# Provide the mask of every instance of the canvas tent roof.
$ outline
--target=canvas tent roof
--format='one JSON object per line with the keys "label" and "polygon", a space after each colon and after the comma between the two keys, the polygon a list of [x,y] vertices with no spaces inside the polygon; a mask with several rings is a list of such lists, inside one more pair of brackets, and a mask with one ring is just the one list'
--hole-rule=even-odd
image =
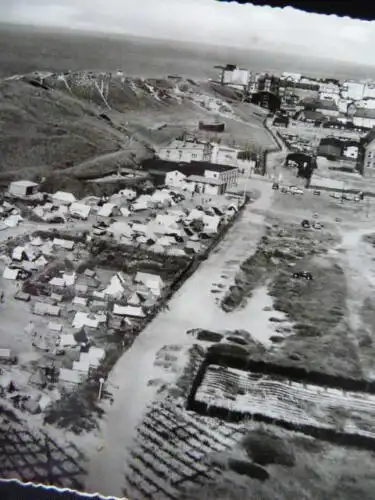
{"label": "canvas tent roof", "polygon": [[31,245],[36,246],[41,246],[43,245],[43,241],[41,237],[38,236],[38,237],[33,238],[30,243]]}
{"label": "canvas tent roof", "polygon": [[18,276],[19,272],[19,269],[11,269],[8,267],[6,267],[3,272],[3,278],[9,280],[16,280]]}
{"label": "canvas tent roof", "polygon": [[99,320],[95,317],[95,319],[90,318],[88,314],[86,313],[81,312],[77,312],[73,321],[73,327],[77,328],[81,328],[85,326],[93,328],[97,328],[99,324]]}
{"label": "canvas tent roof", "polygon": [[18,247],[15,247],[12,253],[12,259],[17,260],[23,260],[26,255],[25,251],[25,247],[20,246],[16,246]]}
{"label": "canvas tent roof", "polygon": [[11,215],[8,217],[3,221],[6,226],[9,227],[15,227],[23,220],[21,216],[17,214],[18,215]]}
{"label": "canvas tent roof", "polygon": [[74,247],[75,242],[71,240],[67,240],[58,238],[54,238],[53,243],[53,245],[62,247],[69,250],[72,250]]}
{"label": "canvas tent roof", "polygon": [[65,334],[60,337],[60,347],[76,346],[76,341],[73,334]]}
{"label": "canvas tent roof", "polygon": [[106,203],[102,205],[98,211],[97,215],[103,217],[110,217],[112,214],[113,210],[114,210],[116,205],[111,203]]}
{"label": "canvas tent roof", "polygon": [[70,213],[76,215],[77,215],[83,219],[87,219],[90,213],[91,209],[91,207],[82,203],[72,203],[72,204],[69,209]]}
{"label": "canvas tent roof", "polygon": [[153,291],[160,293],[161,289],[163,286],[163,282],[162,278],[158,275],[142,272],[137,272],[136,276],[135,277],[135,282],[143,284],[149,288]]}
{"label": "canvas tent roof", "polygon": [[141,307],[129,306],[123,306],[116,304],[114,305],[113,314],[116,315],[134,317],[143,318],[145,317],[145,313]]}
{"label": "canvas tent roof", "polygon": [[133,306],[137,306],[141,304],[141,300],[137,293],[135,291],[132,296],[128,299],[127,304]]}
{"label": "canvas tent roof", "polygon": [[52,196],[53,200],[65,203],[72,203],[76,202],[76,198],[75,197],[72,193],[61,191],[56,191]]}
{"label": "canvas tent roof", "polygon": [[34,313],[40,315],[60,316],[60,308],[51,304],[42,302],[36,302],[34,306]]}
{"label": "canvas tent roof", "polygon": [[108,286],[103,291],[104,295],[109,295],[113,297],[120,297],[124,294],[125,290],[124,288],[124,284],[121,280],[117,274],[116,275],[112,277]]}
{"label": "canvas tent roof", "polygon": [[59,381],[61,382],[77,384],[81,382],[82,378],[82,376],[80,372],[73,370],[61,368],[60,370],[59,377]]}

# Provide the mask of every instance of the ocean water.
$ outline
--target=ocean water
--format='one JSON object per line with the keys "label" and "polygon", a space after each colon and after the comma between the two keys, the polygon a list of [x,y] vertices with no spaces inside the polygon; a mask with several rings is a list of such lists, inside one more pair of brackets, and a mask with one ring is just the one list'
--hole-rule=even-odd
{"label": "ocean water", "polygon": [[229,63],[237,64],[253,71],[295,71],[314,76],[329,76],[339,78],[368,78],[375,77],[375,67],[362,67],[355,64],[341,63],[324,59],[320,60],[302,56],[298,56],[257,49],[252,47],[236,48],[157,40],[127,36],[121,37],[86,34],[75,32],[50,31],[0,24],[0,77],[4,77],[36,70],[65,71],[87,70],[114,71],[121,68],[127,76],[157,77],[172,74],[200,79],[217,77],[219,71],[213,66]]}

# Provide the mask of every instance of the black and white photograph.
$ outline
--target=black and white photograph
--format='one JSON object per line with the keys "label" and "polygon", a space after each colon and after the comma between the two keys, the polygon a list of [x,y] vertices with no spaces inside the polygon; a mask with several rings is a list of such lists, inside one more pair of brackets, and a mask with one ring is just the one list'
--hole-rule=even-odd
{"label": "black and white photograph", "polygon": [[373,500],[375,496],[375,148],[375,21],[319,9],[312,11],[296,5],[279,8],[264,3],[209,0],[0,0],[0,499],[242,500]]}

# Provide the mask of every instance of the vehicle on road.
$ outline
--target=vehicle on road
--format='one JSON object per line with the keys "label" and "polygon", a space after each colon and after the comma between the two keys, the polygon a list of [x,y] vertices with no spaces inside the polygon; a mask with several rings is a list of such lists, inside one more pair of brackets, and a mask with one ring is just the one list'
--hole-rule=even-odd
{"label": "vehicle on road", "polygon": [[93,230],[93,234],[96,236],[102,236],[106,234],[107,233],[106,229],[100,228],[94,228]]}
{"label": "vehicle on road", "polygon": [[314,190],[313,193],[313,195],[318,196],[322,195],[320,194],[322,193],[318,190]]}
{"label": "vehicle on road", "polygon": [[312,225],[313,228],[318,230],[322,229],[323,226],[322,225],[320,222],[314,222]]}
{"label": "vehicle on road", "polygon": [[285,186],[282,186],[280,190],[282,194],[283,193],[285,194],[289,193],[289,188]]}
{"label": "vehicle on road", "polygon": [[298,279],[313,280],[313,277],[311,273],[306,271],[301,271],[299,272],[294,272],[293,274],[293,278]]}
{"label": "vehicle on road", "polygon": [[108,225],[107,223],[103,221],[100,221],[92,225],[93,229],[105,229],[109,227],[109,223]]}
{"label": "vehicle on road", "polygon": [[290,189],[290,192],[294,195],[303,195],[304,193],[304,191],[300,188],[294,187]]}
{"label": "vehicle on road", "polygon": [[273,183],[272,185],[272,189],[275,190],[279,190],[279,184],[277,183]]}
{"label": "vehicle on road", "polygon": [[305,229],[309,229],[311,227],[310,222],[306,219],[301,222],[301,226]]}

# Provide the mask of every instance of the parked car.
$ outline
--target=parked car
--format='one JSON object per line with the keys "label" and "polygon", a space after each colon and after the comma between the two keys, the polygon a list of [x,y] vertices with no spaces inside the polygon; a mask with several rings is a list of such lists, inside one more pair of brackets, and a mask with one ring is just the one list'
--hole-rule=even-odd
{"label": "parked car", "polygon": [[283,186],[280,191],[285,194],[289,192],[289,188],[285,186]]}
{"label": "parked car", "polygon": [[309,272],[303,271],[301,272],[297,272],[293,273],[293,278],[298,279],[313,280],[313,277],[311,273]]}
{"label": "parked car", "polygon": [[313,193],[313,195],[318,196],[322,195],[320,194],[322,193],[318,190],[314,190]]}
{"label": "parked car", "polygon": [[322,229],[322,227],[321,223],[317,222],[314,222],[312,226],[313,226],[314,229],[318,229],[318,230]]}
{"label": "parked car", "polygon": [[273,183],[272,185],[272,189],[275,190],[279,190],[279,184],[277,183]]}
{"label": "parked car", "polygon": [[98,228],[94,228],[93,230],[93,234],[96,236],[102,236],[106,234],[106,230],[104,229]]}
{"label": "parked car", "polygon": [[109,226],[106,222],[102,221],[96,223],[92,226],[95,230],[96,228],[99,229],[104,229],[109,227]]}
{"label": "parked car", "polygon": [[301,223],[301,226],[305,229],[309,229],[311,226],[309,221],[305,219],[305,221],[304,219]]}

